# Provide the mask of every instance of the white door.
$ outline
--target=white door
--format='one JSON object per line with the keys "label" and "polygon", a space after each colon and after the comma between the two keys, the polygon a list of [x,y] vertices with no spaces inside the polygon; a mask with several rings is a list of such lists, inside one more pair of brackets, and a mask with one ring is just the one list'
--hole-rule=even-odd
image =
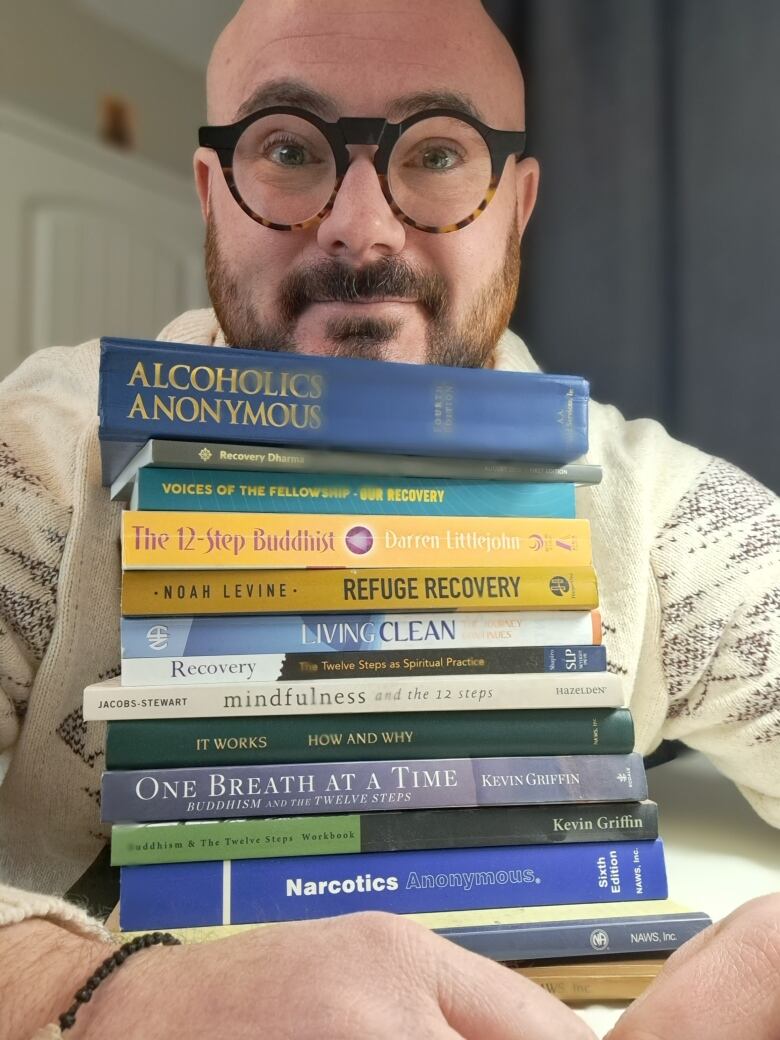
{"label": "white door", "polygon": [[208,305],[203,269],[203,228],[193,184],[142,160],[117,153],[12,108],[0,106],[0,380],[33,351],[50,345],[71,345],[102,335],[153,338],[167,322],[185,309]]}

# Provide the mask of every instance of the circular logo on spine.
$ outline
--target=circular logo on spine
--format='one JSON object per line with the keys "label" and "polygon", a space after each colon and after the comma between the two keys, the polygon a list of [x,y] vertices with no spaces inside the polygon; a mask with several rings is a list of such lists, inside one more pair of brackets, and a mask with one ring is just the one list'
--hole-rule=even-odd
{"label": "circular logo on spine", "polygon": [[370,530],[364,526],[354,526],[345,534],[345,541],[347,549],[355,555],[363,555],[369,552],[373,545],[373,536]]}
{"label": "circular logo on spine", "polygon": [[602,952],[608,948],[609,944],[609,936],[606,930],[599,928],[593,930],[590,934],[590,946],[596,951]]}
{"label": "circular logo on spine", "polygon": [[563,596],[569,591],[570,587],[569,581],[564,576],[555,576],[550,580],[549,585],[550,591],[555,595],[559,597]]}
{"label": "circular logo on spine", "polygon": [[150,648],[156,651],[166,649],[168,645],[169,630],[167,626],[163,625],[158,625],[150,628],[147,632],[146,636]]}

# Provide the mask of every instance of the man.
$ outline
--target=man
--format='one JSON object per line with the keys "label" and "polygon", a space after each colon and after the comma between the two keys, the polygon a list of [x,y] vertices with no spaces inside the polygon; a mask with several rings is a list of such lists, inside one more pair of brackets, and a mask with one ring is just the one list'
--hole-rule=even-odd
{"label": "man", "polygon": [[[538,164],[521,156],[522,78],[508,46],[475,0],[317,0],[247,0],[214,49],[208,77],[209,124],[234,129],[206,135],[195,156],[195,175],[207,229],[207,276],[215,311],[183,314],[160,338],[452,364],[535,370],[523,343],[504,331],[516,294],[520,241],[537,196]],[[623,674],[631,692],[639,749],[648,752],[664,737],[678,737],[711,755],[767,820],[780,826],[780,706],[777,687],[778,513],[775,497],[733,467],[674,442],[653,422],[625,423],[615,410],[594,404],[591,413],[592,457],[606,468],[603,485],[582,495],[581,509],[591,520],[612,669]],[[78,877],[105,840],[96,814],[103,727],[84,727],[79,705],[83,685],[118,671],[118,511],[100,486],[95,421],[97,349],[94,343],[36,354],[0,387],[3,444],[0,459],[0,691],[0,745],[14,751],[0,795],[0,877],[38,891],[62,892]],[[544,1036],[578,1036],[576,1019],[561,1025],[536,992],[492,967],[483,985],[492,1008],[475,1007],[463,980],[476,970],[402,923],[373,919],[275,929],[272,936],[221,944],[218,952],[150,951],[122,971],[91,1008],[107,1036],[107,1020],[122,1010],[116,1035],[151,1035],[148,1022],[132,1027],[132,1008],[158,1008],[163,1036],[166,1017],[156,985],[191,1036],[215,1026],[204,1010],[244,958],[273,989],[296,977],[308,997],[324,998],[319,984],[308,991],[289,965],[312,977],[313,951],[340,950],[362,987],[378,981],[366,969],[366,950],[381,949],[386,985],[415,976],[414,1016],[432,1014],[430,1030],[391,1020],[386,1035]],[[5,920],[26,920],[0,935],[0,978],[7,963],[28,970],[46,956],[51,982],[37,1009],[51,1011],[79,968],[94,966],[95,948],[36,918],[69,911],[8,891]],[[393,122],[426,114],[434,121],[423,134],[419,120],[374,167],[374,124],[336,123],[340,117],[375,117]],[[275,1034],[264,1016],[250,1024],[236,991],[228,990],[231,1035],[289,1035],[280,1000],[262,997],[258,1006],[283,1018]],[[394,975],[381,936],[435,970]],[[343,1032],[319,1024],[319,1035],[367,1035],[362,1011]],[[202,973],[207,983],[181,986],[180,1000],[172,1002],[173,980]]]}

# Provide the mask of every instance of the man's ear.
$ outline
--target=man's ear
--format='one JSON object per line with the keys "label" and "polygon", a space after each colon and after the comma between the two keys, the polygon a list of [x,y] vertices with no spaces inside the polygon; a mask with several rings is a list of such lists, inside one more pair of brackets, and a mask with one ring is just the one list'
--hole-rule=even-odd
{"label": "man's ear", "polygon": [[210,188],[212,173],[212,164],[216,154],[210,149],[199,147],[195,152],[193,158],[193,165],[194,177],[204,223],[208,220],[210,201]]}
{"label": "man's ear", "polygon": [[522,238],[536,203],[540,177],[540,170],[538,160],[529,157],[521,160],[516,166],[515,174],[516,178],[517,210],[516,217],[519,236]]}

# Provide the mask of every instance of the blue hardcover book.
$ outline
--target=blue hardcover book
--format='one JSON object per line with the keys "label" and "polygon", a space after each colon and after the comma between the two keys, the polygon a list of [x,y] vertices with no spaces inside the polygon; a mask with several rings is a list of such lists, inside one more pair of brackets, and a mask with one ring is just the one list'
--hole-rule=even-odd
{"label": "blue hardcover book", "polygon": [[503,805],[542,804],[577,801],[636,801],[648,796],[642,756],[634,754],[425,759],[272,765],[133,770],[102,773],[101,820],[113,822],[138,822],[296,815],[315,813]]}
{"label": "blue hardcover book", "polygon": [[99,384],[100,433],[104,483],[109,486],[145,441],[154,438],[330,448],[400,454],[566,463],[587,452],[588,382],[579,377],[346,359],[126,339],[102,338]]}
{"label": "blue hardcover book", "polygon": [[210,470],[143,468],[138,471],[130,500],[130,509],[174,511],[179,510],[272,513],[297,513],[391,515],[427,515],[568,518],[575,518],[575,491],[572,483],[524,483],[471,480],[375,477],[301,473],[279,474]]}
{"label": "blue hardcover book", "polygon": [[370,910],[411,913],[594,902],[608,902],[667,898],[667,885],[662,842],[656,841],[454,849],[148,865],[121,868],[120,925],[126,931],[312,919]]}
{"label": "blue hardcover book", "polygon": [[593,918],[580,920],[559,920],[436,929],[440,935],[473,952],[497,961],[532,960],[557,960],[605,955],[647,954],[672,952],[710,925],[712,919],[705,913],[689,911],[667,912],[653,914],[638,914],[634,916]]}

